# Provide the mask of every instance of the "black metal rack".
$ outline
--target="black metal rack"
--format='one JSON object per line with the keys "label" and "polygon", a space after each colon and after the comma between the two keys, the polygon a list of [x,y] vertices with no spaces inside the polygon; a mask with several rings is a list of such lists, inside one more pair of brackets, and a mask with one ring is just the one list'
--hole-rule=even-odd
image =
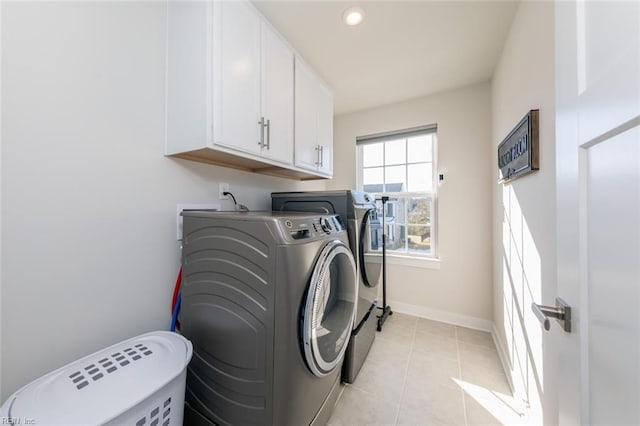
{"label": "black metal rack", "polygon": [[382,290],[383,294],[382,307],[377,308],[382,310],[381,314],[378,317],[377,331],[381,331],[384,323],[388,317],[393,314],[389,305],[387,305],[386,296],[386,243],[385,220],[385,205],[389,198],[388,196],[383,196],[375,201],[382,201]]}

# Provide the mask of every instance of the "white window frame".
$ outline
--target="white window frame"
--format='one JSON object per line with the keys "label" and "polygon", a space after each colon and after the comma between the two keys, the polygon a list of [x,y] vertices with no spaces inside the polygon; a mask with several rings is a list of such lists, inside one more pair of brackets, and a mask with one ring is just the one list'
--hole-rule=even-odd
{"label": "white window frame", "polygon": [[[387,256],[389,263],[435,269],[439,269],[438,218],[438,169],[437,165],[438,141],[436,124],[408,129],[358,137],[356,153],[357,173],[356,180],[357,186],[361,191],[364,187],[363,176],[363,159],[362,146],[366,144],[389,141],[429,133],[433,135],[432,158],[432,191],[418,192],[395,192],[375,193],[377,200],[383,195],[393,198],[403,198],[408,199],[418,197],[428,197],[431,201],[431,223],[430,227],[431,249],[430,253],[424,254],[409,252],[405,242],[405,252],[387,251]],[[368,254],[368,257],[380,257],[380,253]],[[404,165],[411,164],[410,159],[406,158]],[[403,224],[408,230],[408,223]]]}

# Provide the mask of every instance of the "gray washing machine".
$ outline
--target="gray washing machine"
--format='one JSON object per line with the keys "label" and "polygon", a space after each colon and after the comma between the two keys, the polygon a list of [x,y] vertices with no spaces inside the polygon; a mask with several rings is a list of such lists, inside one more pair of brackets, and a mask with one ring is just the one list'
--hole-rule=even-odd
{"label": "gray washing machine", "polygon": [[357,294],[356,265],[348,244],[348,238],[342,219],[335,215],[299,214],[263,212],[183,212],[183,277],[180,319],[182,334],[193,342],[194,351],[187,375],[185,424],[258,425],[295,425],[326,424],[339,393],[340,370],[352,328]]}
{"label": "gray washing machine", "polygon": [[376,313],[378,285],[381,275],[381,258],[375,257],[369,261],[365,261],[365,254],[369,251],[370,243],[370,221],[376,214],[376,206],[374,197],[366,192],[351,190],[337,190],[333,191],[285,192],[272,192],[272,210],[280,212],[288,211],[311,212],[340,215],[348,230],[350,247],[354,256],[357,260],[358,280],[358,301],[354,327],[345,358],[342,380],[353,384],[366,358],[375,338],[377,323],[377,317]]}

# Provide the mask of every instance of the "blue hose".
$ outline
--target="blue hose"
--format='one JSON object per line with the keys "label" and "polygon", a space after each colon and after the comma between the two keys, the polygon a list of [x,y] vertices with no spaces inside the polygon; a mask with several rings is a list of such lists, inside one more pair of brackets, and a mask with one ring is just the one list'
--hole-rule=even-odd
{"label": "blue hose", "polygon": [[176,302],[172,316],[170,328],[171,331],[174,332],[176,331],[176,327],[178,315],[180,310],[181,302],[181,293],[179,293],[177,297]]}

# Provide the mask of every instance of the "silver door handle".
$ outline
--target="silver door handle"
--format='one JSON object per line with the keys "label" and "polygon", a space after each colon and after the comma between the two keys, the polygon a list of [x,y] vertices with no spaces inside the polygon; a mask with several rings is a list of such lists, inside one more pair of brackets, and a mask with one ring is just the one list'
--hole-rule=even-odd
{"label": "silver door handle", "polygon": [[571,332],[571,311],[572,309],[562,298],[556,297],[556,307],[551,306],[539,305],[533,302],[531,306],[533,311],[536,316],[543,325],[544,328],[547,332],[550,328],[550,323],[549,318],[555,318],[562,327],[564,331]]}
{"label": "silver door handle", "polygon": [[316,151],[317,152],[315,165],[318,166],[320,166],[320,147],[321,149],[320,145],[316,145],[315,149]]}
{"label": "silver door handle", "polygon": [[265,122],[264,117],[261,117],[260,121],[258,121],[258,123],[260,127],[260,139],[258,143],[260,147],[264,147],[264,134]]}
{"label": "silver door handle", "polygon": [[266,147],[269,151],[270,147],[270,119],[266,120],[266,129],[267,131],[266,136]]}
{"label": "silver door handle", "polygon": [[321,145],[319,146],[320,154],[320,167],[323,167],[324,163],[324,161],[323,146]]}

